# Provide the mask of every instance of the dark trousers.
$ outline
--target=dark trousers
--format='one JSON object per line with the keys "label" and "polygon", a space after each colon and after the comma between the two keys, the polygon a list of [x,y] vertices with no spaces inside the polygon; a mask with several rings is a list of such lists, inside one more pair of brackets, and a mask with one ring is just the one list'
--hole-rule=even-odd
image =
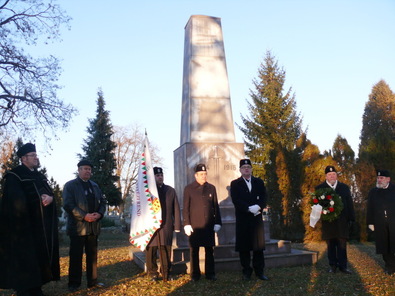
{"label": "dark trousers", "polygon": [[347,250],[346,248],[347,244],[347,240],[343,238],[333,238],[335,239],[330,239],[326,241],[327,243],[327,249],[329,265],[333,266],[338,267],[341,269],[346,269],[347,267]]}
{"label": "dark trousers", "polygon": [[386,271],[391,272],[389,273],[394,273],[395,271],[395,255],[390,253],[386,253],[388,254],[382,254],[383,259],[385,263],[385,267]]}
{"label": "dark trousers", "polygon": [[161,267],[161,272],[163,277],[168,276],[170,272],[171,264],[171,253],[172,247],[170,246],[151,246],[153,247],[148,246],[146,249],[146,261],[147,271],[148,275],[153,276],[158,276],[158,267],[157,263],[158,255],[158,248],[159,250],[159,256]]}
{"label": "dark trousers", "polygon": [[20,296],[40,296],[44,295],[41,289],[41,287],[37,287],[35,288],[31,288],[27,290],[16,290],[17,294],[15,295]]}
{"label": "dark trousers", "polygon": [[88,287],[93,286],[97,284],[97,251],[98,241],[97,243],[98,236],[94,235],[89,235],[85,236],[70,236],[70,247],[69,256],[70,260],[69,265],[69,286],[81,286],[82,270],[82,261],[84,249],[85,247],[86,261],[86,274]]}
{"label": "dark trousers", "polygon": [[250,264],[251,262],[251,255],[250,251],[240,251],[239,254],[240,262],[242,266],[242,270],[243,274],[247,276],[251,276],[253,269],[257,276],[260,276],[264,274],[264,267],[265,265],[263,249],[259,251],[253,251],[252,268]]}
{"label": "dark trousers", "polygon": [[[199,253],[200,247],[191,247],[190,250],[190,255],[191,277],[195,279],[199,279],[201,275],[201,273],[199,263]],[[215,276],[214,250],[214,247],[204,247],[205,249],[205,274],[206,278],[209,278]]]}

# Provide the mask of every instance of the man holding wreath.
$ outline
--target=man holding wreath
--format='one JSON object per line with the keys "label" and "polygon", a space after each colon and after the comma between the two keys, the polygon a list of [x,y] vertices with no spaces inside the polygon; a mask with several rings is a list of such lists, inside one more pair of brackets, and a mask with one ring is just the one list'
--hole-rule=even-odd
{"label": "man holding wreath", "polygon": [[335,273],[337,268],[342,272],[348,274],[352,273],[347,267],[347,252],[346,248],[347,240],[349,237],[349,224],[355,221],[355,216],[352,198],[349,186],[337,180],[337,172],[334,166],[327,166],[325,169],[325,182],[322,183],[315,188],[316,190],[322,188],[332,188],[341,198],[343,205],[343,209],[338,218],[332,221],[328,221],[322,220],[322,239],[327,241],[327,251],[330,268],[329,268],[328,272]]}

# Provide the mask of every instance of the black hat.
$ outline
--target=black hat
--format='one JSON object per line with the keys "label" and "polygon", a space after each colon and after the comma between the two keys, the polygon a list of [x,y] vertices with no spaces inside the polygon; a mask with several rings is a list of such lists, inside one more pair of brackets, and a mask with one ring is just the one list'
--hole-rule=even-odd
{"label": "black hat", "polygon": [[387,170],[377,170],[376,172],[378,177],[379,176],[390,177],[390,172]]}
{"label": "black hat", "polygon": [[336,172],[336,170],[334,166],[327,166],[325,169],[325,174],[329,173],[330,172]]}
{"label": "black hat", "polygon": [[19,148],[17,152],[17,156],[20,158],[30,152],[36,152],[36,148],[34,144],[30,143],[27,143],[25,144]]}
{"label": "black hat", "polygon": [[154,171],[154,175],[159,174],[163,174],[163,169],[159,167],[154,167],[153,170]]}
{"label": "black hat", "polygon": [[195,169],[195,172],[206,171],[207,171],[206,165],[204,164],[198,164]]}
{"label": "black hat", "polygon": [[93,166],[91,162],[88,160],[84,159],[80,161],[80,163],[79,161],[77,165],[78,167],[83,166],[91,166],[89,167],[93,168]]}
{"label": "black hat", "polygon": [[248,165],[252,166],[250,159],[244,159],[240,160],[239,168],[240,167],[242,167],[244,165]]}

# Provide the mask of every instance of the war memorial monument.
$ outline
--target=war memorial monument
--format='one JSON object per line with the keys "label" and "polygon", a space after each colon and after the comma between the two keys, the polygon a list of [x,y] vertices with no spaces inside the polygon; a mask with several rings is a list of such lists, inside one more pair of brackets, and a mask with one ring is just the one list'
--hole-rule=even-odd
{"label": "war memorial monument", "polygon": [[[180,146],[174,152],[174,165],[175,187],[181,208],[183,204],[183,191],[185,186],[194,181],[194,168],[199,162],[207,165],[208,182],[216,186],[223,226],[216,236],[216,245],[214,253],[216,263],[216,271],[231,270],[241,271],[238,254],[234,249],[235,239],[235,216],[233,204],[229,195],[230,182],[240,176],[238,164],[240,159],[245,158],[243,143],[237,143],[235,139],[234,124],[232,113],[230,93],[221,23],[221,18],[201,15],[192,15],[185,26],[184,55],[182,93],[181,126]],[[290,241],[274,240],[270,238],[269,222],[265,221],[265,236],[266,244],[265,257],[266,267],[289,266],[304,264],[311,264],[317,262],[317,254],[313,252],[301,251],[292,249]],[[188,237],[182,232],[175,235],[173,243],[173,272],[189,272],[189,256]],[[144,268],[145,262],[144,252],[133,252],[132,258],[140,267]],[[201,261],[201,269],[204,270],[204,251],[202,248]]]}

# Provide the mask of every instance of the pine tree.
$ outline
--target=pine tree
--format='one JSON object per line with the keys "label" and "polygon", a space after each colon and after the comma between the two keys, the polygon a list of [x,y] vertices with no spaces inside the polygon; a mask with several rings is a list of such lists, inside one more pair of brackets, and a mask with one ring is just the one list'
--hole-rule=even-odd
{"label": "pine tree", "polygon": [[285,79],[285,71],[279,68],[277,62],[269,51],[266,56],[258,71],[258,78],[253,80],[255,90],[249,91],[252,103],[248,103],[250,115],[246,117],[242,116],[243,126],[238,126],[245,136],[246,154],[254,165],[254,174],[264,179],[266,183],[269,197],[268,203],[270,207],[272,231],[278,235],[287,236],[296,234],[295,228],[301,228],[301,216],[299,204],[301,198],[300,187],[300,175],[294,173],[300,171],[300,150],[296,149],[296,143],[302,133],[301,120],[296,111],[296,105],[295,98],[290,89],[284,95],[283,90]]}
{"label": "pine tree", "polygon": [[113,132],[113,128],[109,116],[109,111],[105,110],[105,103],[102,91],[99,89],[97,103],[96,118],[89,120],[89,125],[87,129],[88,136],[83,147],[84,155],[79,155],[81,159],[87,159],[91,161],[93,165],[93,174],[91,180],[98,184],[110,205],[118,206],[122,201],[120,189],[116,185],[118,178],[115,173],[116,165],[114,150],[115,152],[116,144],[111,139]]}
{"label": "pine tree", "polygon": [[[18,166],[20,164],[20,160],[17,154],[18,149],[23,145],[22,139],[20,138],[19,137],[14,145],[12,141],[10,141],[4,145],[3,145],[2,149],[2,153],[5,159],[2,161],[1,168],[1,172],[2,176],[4,176],[6,172],[7,172]],[[0,183],[0,196],[2,196],[3,192],[4,181],[3,177]]]}
{"label": "pine tree", "polygon": [[358,205],[356,208],[356,218],[359,222],[361,227],[361,239],[367,238],[365,221],[366,213],[366,201],[369,190],[375,186],[376,177],[375,172],[376,169],[386,169],[395,174],[395,119],[395,95],[384,80],[381,80],[373,86],[364,110],[361,134],[360,136],[359,155],[356,167],[356,182],[358,187],[358,191],[356,197]]}
{"label": "pine tree", "polygon": [[369,99],[365,106],[363,117],[363,123],[360,138],[359,155],[359,159],[372,163],[376,169],[387,169],[395,172],[395,95],[392,91],[389,86],[384,80],[380,80],[377,84],[373,86]]}

